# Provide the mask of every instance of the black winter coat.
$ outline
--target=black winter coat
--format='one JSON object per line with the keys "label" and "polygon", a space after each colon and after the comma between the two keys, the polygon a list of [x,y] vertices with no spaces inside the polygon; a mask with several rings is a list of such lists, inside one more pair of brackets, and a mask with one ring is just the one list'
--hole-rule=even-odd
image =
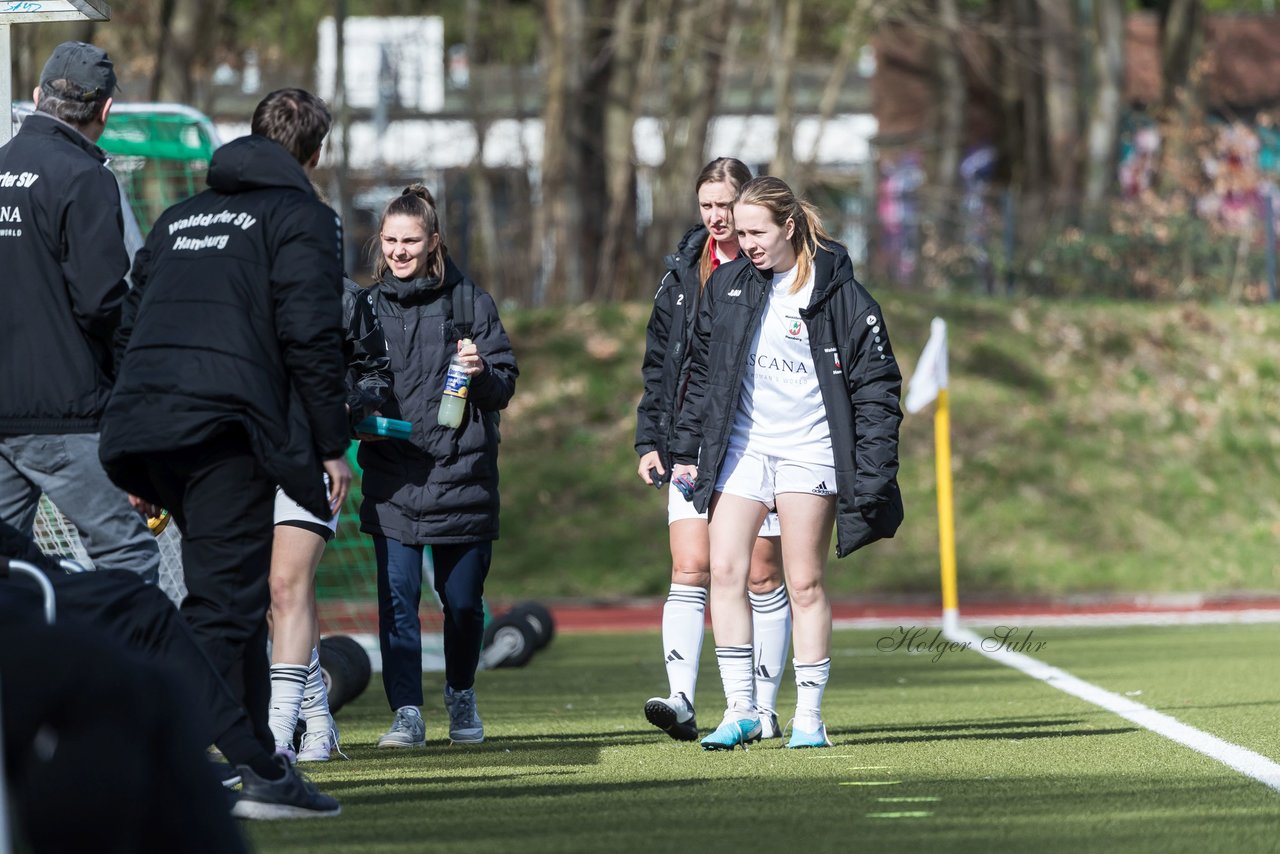
{"label": "black winter coat", "polygon": [[[903,507],[897,482],[901,379],[880,308],[856,278],[846,249],[832,242],[819,250],[815,259],[815,283],[809,307],[800,311],[809,331],[811,351],[831,433],[837,482],[837,556],[842,557],[869,543],[894,535],[903,518]],[[686,398],[678,419],[672,456],[677,463],[699,464],[694,504],[705,512],[724,460],[740,395],[747,351],[765,310],[771,280],[744,258],[718,268],[706,285],[694,333]]]}
{"label": "black winter coat", "polygon": [[100,455],[109,474],[123,489],[155,501],[135,462],[152,451],[192,448],[228,428],[244,430],[262,467],[288,495],[320,519],[330,516],[320,460],[343,456],[348,444],[342,317],[341,223],[331,209],[319,201],[302,167],[282,145],[253,134],[222,146],[212,158],[206,191],[167,210],[154,225],[133,266],[133,284],[117,339],[121,370],[103,419]]}
{"label": "black winter coat", "polygon": [[372,294],[349,279],[343,279],[343,323],[346,330],[343,353],[347,368],[346,378],[348,419],[353,431],[356,424],[380,408],[391,393],[392,379],[383,330],[377,316]]}
{"label": "black winter coat", "polygon": [[124,241],[119,188],[105,164],[105,153],[72,127],[48,115],[36,113],[27,118],[16,136],[0,150],[0,268],[5,272],[0,287],[0,434],[77,433],[96,432],[114,377],[111,342],[128,289],[125,279],[130,264]]}
{"label": "black winter coat", "polygon": [[675,253],[664,258],[667,271],[660,283],[646,331],[646,347],[642,368],[644,390],[638,406],[635,448],[639,457],[658,449],[668,477],[670,472],[669,447],[674,434],[676,414],[682,401],[683,382],[687,367],[689,341],[696,317],[701,290],[699,270],[700,257],[709,235],[705,227],[699,225],[689,230],[681,240]]}
{"label": "black winter coat", "polygon": [[491,295],[475,287],[473,338],[486,369],[471,380],[463,422],[456,430],[438,425],[438,410],[448,365],[462,336],[452,322],[452,290],[463,282],[465,276],[447,259],[444,280],[433,277],[402,281],[388,273],[370,289],[386,337],[393,375],[394,398],[382,407],[383,415],[412,422],[413,432],[408,440],[392,439],[361,443],[358,455],[362,476],[361,528],[363,532],[385,536],[405,544],[446,544],[497,540],[499,530],[498,411],[508,406],[520,371]]}

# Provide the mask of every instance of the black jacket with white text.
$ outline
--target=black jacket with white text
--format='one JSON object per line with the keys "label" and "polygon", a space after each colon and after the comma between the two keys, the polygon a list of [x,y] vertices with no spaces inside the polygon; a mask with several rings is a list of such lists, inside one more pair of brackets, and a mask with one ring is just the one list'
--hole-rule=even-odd
{"label": "black jacket with white text", "polygon": [[95,433],[114,378],[111,342],[128,288],[124,278],[130,267],[124,241],[119,187],[105,164],[105,153],[70,125],[40,112],[26,117],[16,137],[0,149],[0,375],[0,434]]}
{"label": "black jacket with white text", "polygon": [[682,397],[684,379],[687,367],[689,339],[695,321],[701,289],[699,270],[700,257],[709,235],[705,227],[699,225],[689,230],[681,240],[675,253],[665,257],[666,273],[660,283],[646,331],[646,347],[642,368],[644,390],[638,406],[635,448],[639,457],[658,449],[668,477],[670,472],[669,447]]}
{"label": "black jacket with white text", "polygon": [[330,518],[320,461],[343,456],[348,444],[346,366],[343,362],[341,224],[333,210],[318,200],[305,171],[284,147],[262,136],[252,135],[229,142],[214,153],[208,176],[209,189],[168,209],[157,221],[134,261],[133,282],[116,341],[120,373],[102,422],[100,456],[112,479],[129,492],[154,501],[133,463],[150,452],[192,448],[228,428],[243,429],[262,467],[289,496],[319,518]]}

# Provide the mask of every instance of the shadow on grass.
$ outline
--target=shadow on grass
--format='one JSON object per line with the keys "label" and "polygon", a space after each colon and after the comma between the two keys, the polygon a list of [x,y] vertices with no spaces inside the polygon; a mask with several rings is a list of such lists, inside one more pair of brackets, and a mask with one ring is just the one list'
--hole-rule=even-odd
{"label": "shadow on grass", "polygon": [[859,745],[882,744],[899,744],[942,741],[987,740],[1020,740],[1128,734],[1142,731],[1136,727],[1118,727],[1116,728],[1061,730],[1057,731],[1038,730],[1034,731],[1008,730],[999,732],[961,733],[890,736],[863,738],[857,738],[857,730],[839,729],[828,730],[831,736],[852,736],[844,739],[842,743]]}
{"label": "shadow on grass", "polygon": [[[647,790],[659,792],[676,787],[689,791],[683,787],[705,786],[709,781],[704,779],[640,780],[623,783],[603,783],[596,779],[587,780],[577,785],[538,784],[526,785],[491,785],[496,778],[487,776],[482,779],[473,778],[451,781],[453,785],[445,791],[431,791],[427,799],[433,803],[480,798],[511,800],[527,797],[540,799],[545,798],[572,797],[586,793],[596,796],[612,794],[628,795]],[[384,790],[379,792],[345,794],[343,802],[364,807],[422,801],[425,793],[420,790],[396,793]],[[435,785],[437,781],[431,780],[428,784]]]}
{"label": "shadow on grass", "polygon": [[863,726],[846,728],[842,731],[852,734],[886,732],[941,732],[1042,727],[1059,727],[1081,725],[1084,721],[1077,719],[1052,719],[1040,720],[1012,719],[1001,721],[961,722],[946,724],[913,725],[907,724],[876,726]]}

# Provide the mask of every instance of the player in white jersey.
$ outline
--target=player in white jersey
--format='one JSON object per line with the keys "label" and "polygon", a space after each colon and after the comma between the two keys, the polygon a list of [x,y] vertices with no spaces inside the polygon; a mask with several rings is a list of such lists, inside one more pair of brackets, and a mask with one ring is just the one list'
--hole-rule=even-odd
{"label": "player in white jersey", "polygon": [[[740,256],[731,207],[739,188],[752,177],[747,167],[735,158],[718,158],[705,165],[695,184],[702,225],[687,232],[676,252],[665,259],[668,270],[660,285],[648,327],[643,370],[645,389],[637,411],[636,449],[640,456],[637,472],[642,481],[658,487],[668,482],[671,473],[667,445],[683,398],[689,339],[705,281],[717,267]],[[698,735],[694,704],[699,662],[705,629],[705,608],[710,577],[707,513],[696,509],[673,484],[668,491],[668,527],[672,564],[671,586],[663,609],[662,642],[670,694],[649,699],[645,705],[645,718],[677,740],[696,740]],[[782,574],[777,516],[771,512],[761,527],[752,552],[749,591],[755,639],[753,666],[757,702],[764,738],[780,737],[775,705],[790,645],[791,613]]]}
{"label": "player in white jersey", "polygon": [[854,277],[847,251],[826,234],[815,209],[798,199],[781,179],[763,176],[744,184],[733,204],[739,244],[748,259],[720,268],[706,287],[694,334],[688,384],[672,447],[673,477],[695,477],[695,506],[710,508],[711,615],[728,709],[720,727],[701,742],[706,750],[729,749],[761,737],[751,667],[753,630],[746,584],[756,533],[770,511],[777,510],[782,530],[781,545],[794,622],[793,639],[797,702],[789,748],[829,746],[821,701],[830,671],[831,614],[823,580],[834,526],[838,534],[837,554],[841,557],[876,539],[893,535],[903,515],[896,479],[900,380],[879,307]]}

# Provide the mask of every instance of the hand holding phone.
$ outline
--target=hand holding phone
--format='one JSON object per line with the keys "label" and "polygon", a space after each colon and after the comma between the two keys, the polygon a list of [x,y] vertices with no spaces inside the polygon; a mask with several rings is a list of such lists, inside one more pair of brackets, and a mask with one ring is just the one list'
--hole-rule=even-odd
{"label": "hand holding phone", "polygon": [[656,467],[651,467],[648,471],[651,484],[657,489],[661,489],[666,484],[667,473],[660,473]]}

